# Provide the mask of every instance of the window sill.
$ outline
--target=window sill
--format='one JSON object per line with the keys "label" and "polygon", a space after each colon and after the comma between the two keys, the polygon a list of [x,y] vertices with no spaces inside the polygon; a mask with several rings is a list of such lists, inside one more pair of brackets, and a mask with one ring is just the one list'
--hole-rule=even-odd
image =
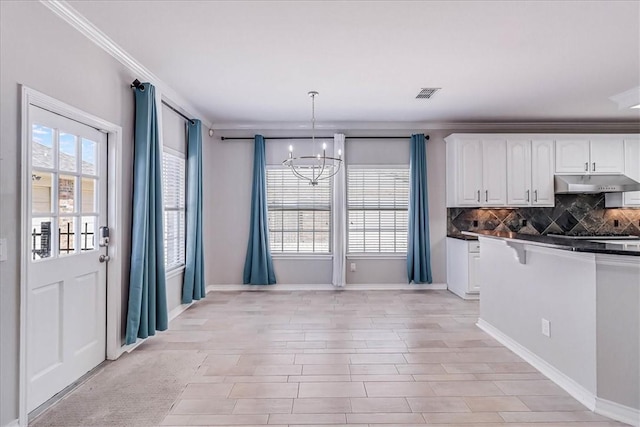
{"label": "window sill", "polygon": [[368,259],[389,260],[406,260],[408,254],[404,253],[348,253],[346,256],[347,259]]}
{"label": "window sill", "polygon": [[319,260],[329,260],[333,259],[333,254],[307,254],[285,253],[277,253],[272,255],[273,260]]}
{"label": "window sill", "polygon": [[183,264],[182,266],[176,267],[170,270],[167,270],[165,276],[166,274],[166,279],[169,279],[179,275],[183,274],[186,268]]}

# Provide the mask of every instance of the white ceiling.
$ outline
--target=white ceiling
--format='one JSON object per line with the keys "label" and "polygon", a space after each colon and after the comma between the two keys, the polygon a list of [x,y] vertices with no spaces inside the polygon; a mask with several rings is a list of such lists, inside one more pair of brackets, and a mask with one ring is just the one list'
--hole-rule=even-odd
{"label": "white ceiling", "polygon": [[[400,2],[336,1],[311,2],[115,1],[72,1],[68,3],[205,115],[203,119],[218,123],[266,121],[309,121],[310,111],[309,90],[317,90],[316,113],[318,121],[476,122],[483,121],[632,121],[640,119],[640,110],[620,109],[609,97],[640,86],[640,1],[459,1]],[[414,98],[422,87],[443,87],[431,101]]]}

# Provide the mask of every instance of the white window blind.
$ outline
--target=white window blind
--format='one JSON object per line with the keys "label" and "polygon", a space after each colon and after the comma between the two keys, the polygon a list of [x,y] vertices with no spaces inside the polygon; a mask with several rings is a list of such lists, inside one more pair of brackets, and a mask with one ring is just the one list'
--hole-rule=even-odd
{"label": "white window blind", "polygon": [[289,169],[267,169],[267,192],[268,218],[270,238],[270,246],[272,253],[329,253],[331,245],[331,179],[319,181],[318,186],[310,186],[308,182],[295,177]]}
{"label": "white window blind", "polygon": [[348,253],[407,253],[409,184],[409,166],[401,168],[381,167],[364,168],[356,167],[349,167],[347,171],[348,243]]}
{"label": "white window blind", "polygon": [[171,270],[185,265],[186,229],[185,213],[186,211],[185,197],[186,187],[186,161],[183,154],[171,151],[165,149],[163,156],[163,190],[164,212],[164,234],[165,268]]}

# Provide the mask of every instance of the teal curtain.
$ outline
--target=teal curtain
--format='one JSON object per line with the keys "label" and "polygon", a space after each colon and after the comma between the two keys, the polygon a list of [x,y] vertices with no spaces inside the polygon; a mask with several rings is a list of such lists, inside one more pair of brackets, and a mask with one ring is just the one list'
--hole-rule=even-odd
{"label": "teal curtain", "polygon": [[155,92],[155,87],[147,82],[135,88],[134,174],[133,179],[133,201],[129,295],[126,329],[126,344],[133,344],[137,338],[145,338],[155,334],[155,330],[166,330],[168,326],[168,318],[166,294],[166,282],[164,261],[162,187],[162,174]]}
{"label": "teal curtain", "polygon": [[255,135],[254,156],[250,232],[243,276],[243,284],[268,285],[277,283],[273,267],[269,243],[269,236],[267,210],[266,178],[265,143],[262,135]]}
{"label": "teal curtain", "polygon": [[202,133],[200,120],[193,120],[187,124],[187,166],[186,223],[186,263],[183,286],[182,303],[188,303],[206,297],[204,274],[202,213]]}
{"label": "teal curtain", "polygon": [[427,168],[426,145],[424,134],[414,134],[411,138],[410,169],[410,195],[408,217],[408,243],[407,258],[408,280],[417,284],[422,283],[432,283],[432,275],[430,261],[430,247],[429,224],[427,178]]}

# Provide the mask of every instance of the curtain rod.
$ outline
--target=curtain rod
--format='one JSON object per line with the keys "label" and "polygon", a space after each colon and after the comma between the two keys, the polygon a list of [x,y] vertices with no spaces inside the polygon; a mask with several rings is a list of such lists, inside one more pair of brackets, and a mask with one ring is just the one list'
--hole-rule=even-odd
{"label": "curtain rod", "polygon": [[[410,137],[404,136],[349,136],[345,136],[346,139],[406,139]],[[312,139],[312,137],[264,137],[265,140],[277,140],[308,139]],[[221,136],[221,140],[252,140],[255,138],[245,137],[227,137]],[[333,135],[329,137],[315,137],[315,139],[333,139]],[[429,141],[429,135],[425,135],[425,139]]]}
{"label": "curtain rod", "polygon": [[[191,124],[195,124],[194,120],[188,117],[178,110],[165,101],[161,99],[161,103],[166,106],[180,116],[191,123]],[[142,84],[138,79],[136,79],[131,83],[130,87],[133,88],[138,88],[143,85]],[[144,88],[140,89],[144,91]]]}

